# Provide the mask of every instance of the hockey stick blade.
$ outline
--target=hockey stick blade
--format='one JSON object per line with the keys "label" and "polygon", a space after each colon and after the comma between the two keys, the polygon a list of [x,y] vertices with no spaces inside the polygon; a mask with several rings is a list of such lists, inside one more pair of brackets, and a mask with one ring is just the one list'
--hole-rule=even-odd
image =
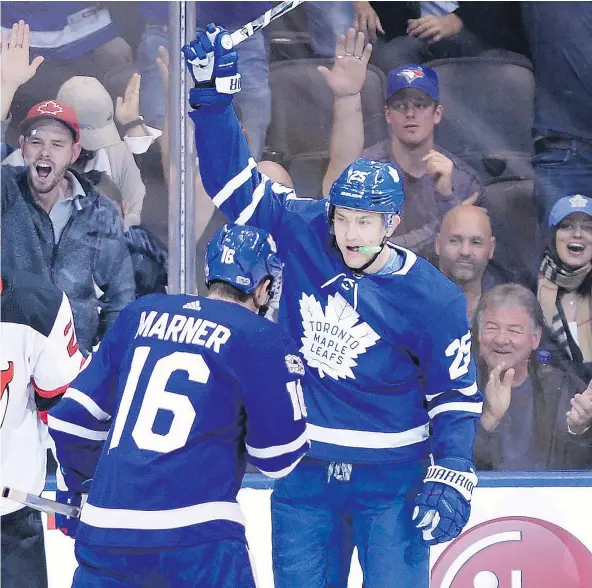
{"label": "hockey stick blade", "polygon": [[78,518],[80,515],[81,508],[77,506],[72,506],[48,499],[29,493],[8,487],[3,487],[2,492],[2,497],[9,499],[42,512],[53,515],[58,514],[65,515],[72,518]]}
{"label": "hockey stick blade", "polygon": [[304,0],[295,0],[291,1],[286,1],[281,3],[267,11],[263,15],[230,34],[232,46],[235,46],[252,36],[257,31],[267,26],[272,21],[282,16],[292,10],[299,5],[302,4]]}

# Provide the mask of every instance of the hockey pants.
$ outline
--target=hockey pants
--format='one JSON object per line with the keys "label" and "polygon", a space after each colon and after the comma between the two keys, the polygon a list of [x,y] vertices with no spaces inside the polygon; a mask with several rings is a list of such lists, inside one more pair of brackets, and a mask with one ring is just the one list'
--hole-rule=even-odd
{"label": "hockey pants", "polygon": [[342,474],[337,478],[329,463],[305,457],[292,473],[285,478],[275,482],[271,500],[272,526],[272,553],[275,588],[329,588],[334,582],[335,571],[343,568],[342,562],[330,562],[331,557],[339,557],[344,550],[334,529],[340,526],[343,519],[351,519],[353,542],[357,548],[365,588],[429,588],[429,550],[412,521],[414,499],[420,488],[428,465],[427,461],[404,464],[372,465],[353,465],[346,480]]}

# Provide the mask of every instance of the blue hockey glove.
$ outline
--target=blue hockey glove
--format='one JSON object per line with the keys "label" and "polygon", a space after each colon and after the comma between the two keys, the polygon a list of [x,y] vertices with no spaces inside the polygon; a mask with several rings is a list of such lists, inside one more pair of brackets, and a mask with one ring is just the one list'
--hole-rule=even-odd
{"label": "blue hockey glove", "polygon": [[197,39],[182,47],[181,51],[184,54],[186,65],[195,83],[195,88],[190,90],[189,99],[190,105],[194,108],[205,106],[230,104],[233,95],[241,90],[240,74],[237,69],[237,52],[233,47],[231,37],[227,30],[217,27],[213,24],[209,24],[206,28],[206,32],[198,32]]}
{"label": "blue hockey glove", "polygon": [[[56,527],[60,529],[62,533],[70,537],[75,537],[79,522],[79,518],[69,517],[65,515],[56,513],[55,515]],[[79,506],[86,501],[87,494],[75,493],[58,489],[56,492],[56,501],[73,506]]]}
{"label": "blue hockey glove", "polygon": [[460,534],[468,521],[471,509],[470,503],[473,489],[478,482],[474,467],[470,462],[460,458],[445,458],[439,460],[428,468],[423,488],[416,498],[413,520],[417,522],[416,527],[422,530],[424,540],[432,545],[452,540]]}
{"label": "blue hockey glove", "polygon": [[[64,486],[64,481],[67,475],[67,469],[66,472],[62,466],[57,473],[58,483],[58,487],[56,491],[56,501],[73,506],[81,506],[85,503],[92,483],[92,479],[80,481],[80,477],[75,483],[81,491],[77,492],[73,492],[69,490],[63,490],[59,488]],[[56,525],[64,534],[71,537],[75,537],[79,522],[79,518],[75,517],[69,517],[65,515],[56,513],[55,517]],[[71,478],[70,483],[75,482]]]}

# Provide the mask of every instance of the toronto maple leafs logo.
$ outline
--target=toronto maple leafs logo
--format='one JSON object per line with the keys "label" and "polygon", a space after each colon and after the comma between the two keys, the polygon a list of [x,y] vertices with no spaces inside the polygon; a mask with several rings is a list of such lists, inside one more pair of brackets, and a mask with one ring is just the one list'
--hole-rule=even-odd
{"label": "toronto maple leafs logo", "polygon": [[569,199],[570,205],[574,208],[584,208],[588,205],[589,200],[580,194],[575,195]]}
{"label": "toronto maple leafs logo", "polygon": [[380,336],[365,322],[359,323],[360,315],[340,294],[329,295],[325,311],[313,295],[303,293],[300,302],[300,308],[304,333],[301,339],[302,343],[300,350],[310,368],[317,368],[321,377],[327,375],[336,380],[348,378],[355,379],[353,368],[358,365],[356,359],[379,340]]}
{"label": "toronto maple leafs logo", "polygon": [[419,78],[424,78],[425,76],[424,72],[422,68],[418,67],[419,68],[407,68],[401,71],[398,75],[404,76],[408,84],[410,84],[414,81]]}

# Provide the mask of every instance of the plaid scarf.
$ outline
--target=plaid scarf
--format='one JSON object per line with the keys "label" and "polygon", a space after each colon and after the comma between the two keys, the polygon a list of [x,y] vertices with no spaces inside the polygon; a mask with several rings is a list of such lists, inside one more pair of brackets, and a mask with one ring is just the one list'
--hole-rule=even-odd
{"label": "plaid scarf", "polygon": [[592,298],[589,293],[577,299],[576,316],[578,343],[575,342],[569,333],[569,328],[561,304],[562,291],[573,291],[579,287],[592,269],[592,263],[573,271],[559,265],[546,253],[541,265],[538,279],[537,296],[544,314],[545,320],[558,344],[570,359],[586,363],[592,361]]}

